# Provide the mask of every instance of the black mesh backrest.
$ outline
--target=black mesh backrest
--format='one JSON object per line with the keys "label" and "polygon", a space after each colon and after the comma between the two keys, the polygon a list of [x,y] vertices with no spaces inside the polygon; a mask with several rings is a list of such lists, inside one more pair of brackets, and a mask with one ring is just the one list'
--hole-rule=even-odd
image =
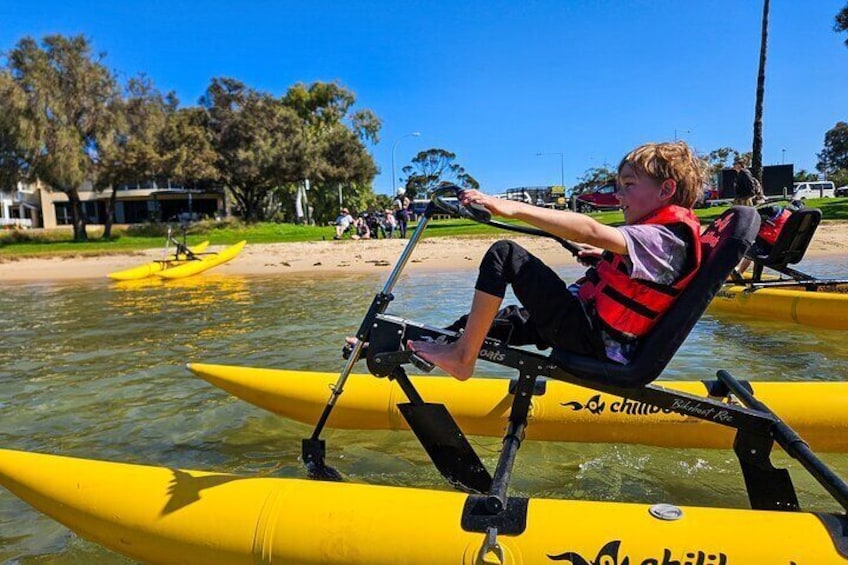
{"label": "black mesh backrest", "polygon": [[754,208],[739,206],[730,208],[712,223],[701,235],[702,261],[699,271],[671,308],[660,320],[650,333],[642,339],[631,363],[624,365],[554,349],[550,358],[565,371],[581,379],[626,387],[644,386],[657,378],[682,344],[713,298],[754,241],[760,225],[760,217]]}
{"label": "black mesh backrest", "polygon": [[793,212],[786,222],[773,246],[767,255],[758,255],[751,258],[768,267],[784,267],[790,264],[796,264],[802,260],[820,222],[822,217],[821,211],[817,209],[801,209]]}

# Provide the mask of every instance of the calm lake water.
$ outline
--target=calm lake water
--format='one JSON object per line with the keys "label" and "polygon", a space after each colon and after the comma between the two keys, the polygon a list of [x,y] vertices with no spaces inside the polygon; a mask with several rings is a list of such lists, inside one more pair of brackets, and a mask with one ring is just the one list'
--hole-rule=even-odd
{"label": "calm lake water", "polygon": [[[211,274],[164,284],[116,284],[104,281],[10,285],[0,282],[0,311],[4,312],[0,359],[0,447],[108,460],[256,475],[303,477],[299,442],[312,428],[273,416],[195,378],[183,366],[188,361],[337,372],[341,367],[340,350],[343,338],[354,331],[384,276],[296,277],[238,277]],[[558,444],[526,441],[519,454],[511,493],[527,496],[748,507],[736,456],[726,450],[671,450],[625,445]],[[716,369],[727,368],[737,377],[758,380],[848,380],[848,350],[844,333],[709,314],[699,323],[663,377],[691,381],[714,376]],[[411,433],[327,431],[329,463],[357,482],[448,489]],[[0,562],[20,564],[127,563],[126,559],[85,541],[0,489]],[[396,299],[390,312],[427,323],[442,324],[463,313],[472,293],[474,272],[406,275],[395,290]],[[837,510],[822,489],[781,453],[774,460],[792,471],[803,507],[817,510]],[[806,261],[804,269],[824,276],[844,276],[847,267],[832,260]],[[472,437],[471,441],[491,469],[495,466],[500,440]],[[841,476],[848,476],[848,455],[822,455]],[[512,373],[481,363],[479,373],[509,377]],[[563,277],[572,281],[581,271],[563,268]]]}

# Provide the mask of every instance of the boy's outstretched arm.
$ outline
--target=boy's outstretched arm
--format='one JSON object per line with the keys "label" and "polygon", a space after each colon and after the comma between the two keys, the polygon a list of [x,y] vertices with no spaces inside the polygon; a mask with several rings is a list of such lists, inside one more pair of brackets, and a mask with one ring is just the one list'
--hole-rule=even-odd
{"label": "boy's outstretched arm", "polygon": [[475,190],[467,190],[462,193],[461,200],[463,204],[472,203],[481,205],[497,216],[518,219],[559,237],[595,246],[622,255],[627,255],[626,240],[620,231],[613,227],[602,224],[583,214],[540,207],[520,202],[497,198]]}

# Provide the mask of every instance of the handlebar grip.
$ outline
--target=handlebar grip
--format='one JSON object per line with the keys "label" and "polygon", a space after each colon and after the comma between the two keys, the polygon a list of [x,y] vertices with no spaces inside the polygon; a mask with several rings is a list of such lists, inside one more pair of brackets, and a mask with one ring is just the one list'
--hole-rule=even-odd
{"label": "handlebar grip", "polygon": [[490,222],[492,218],[491,212],[484,207],[478,204],[469,204],[465,205],[461,205],[460,210],[471,219],[483,222]]}

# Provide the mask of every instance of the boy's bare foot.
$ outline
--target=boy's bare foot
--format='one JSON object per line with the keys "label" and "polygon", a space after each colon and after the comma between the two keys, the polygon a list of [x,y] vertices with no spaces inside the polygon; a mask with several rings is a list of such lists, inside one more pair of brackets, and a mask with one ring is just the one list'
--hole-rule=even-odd
{"label": "boy's bare foot", "polygon": [[425,359],[459,380],[464,381],[470,378],[473,374],[476,361],[476,355],[469,359],[460,341],[447,344],[439,344],[423,341],[407,341],[407,347]]}

